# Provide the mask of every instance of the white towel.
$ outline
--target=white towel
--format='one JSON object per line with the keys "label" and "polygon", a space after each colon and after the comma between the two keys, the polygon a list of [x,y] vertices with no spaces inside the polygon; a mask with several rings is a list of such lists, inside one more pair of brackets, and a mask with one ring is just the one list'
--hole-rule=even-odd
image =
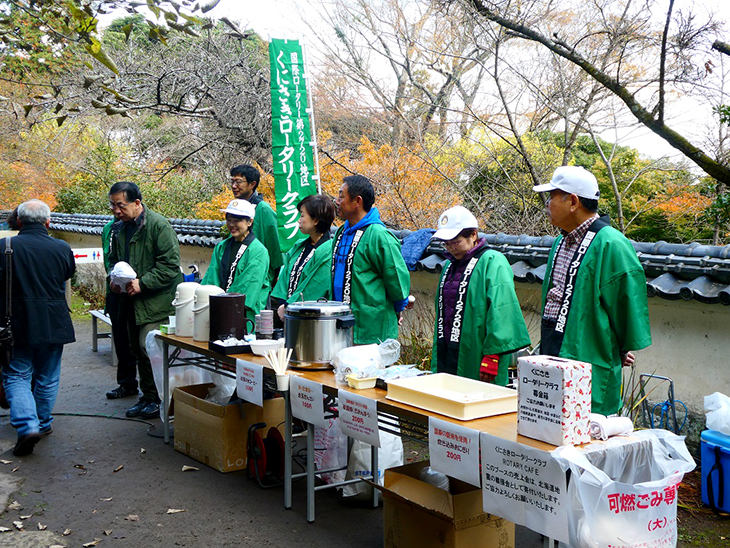
{"label": "white towel", "polygon": [[607,417],[603,415],[592,413],[590,416],[590,431],[591,437],[595,439],[606,440],[611,436],[620,435],[628,435],[634,431],[633,424],[630,418],[617,416]]}

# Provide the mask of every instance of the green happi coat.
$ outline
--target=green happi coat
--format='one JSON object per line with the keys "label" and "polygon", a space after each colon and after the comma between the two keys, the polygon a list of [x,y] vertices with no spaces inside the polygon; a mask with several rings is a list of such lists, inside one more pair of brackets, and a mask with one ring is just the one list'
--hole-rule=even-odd
{"label": "green happi coat", "polygon": [[[613,228],[608,226],[599,231],[589,247],[577,273],[573,299],[567,318],[564,337],[558,356],[588,362],[593,365],[592,386],[592,412],[607,415],[617,413],[622,405],[620,392],[622,379],[621,352],[643,349],[651,344],[645,272],[629,239]],[[561,235],[555,240],[550,253],[542,290],[543,311],[547,293],[552,284],[553,259],[562,239]]]}
{"label": "green happi coat", "polygon": [[[255,315],[265,308],[270,286],[267,275],[269,270],[269,256],[263,244],[254,238],[250,243],[237,264],[233,281],[227,292],[245,294],[246,317],[255,320]],[[226,245],[234,238],[229,237],[215,245],[210,264],[201,283],[205,285],[214,285],[225,288],[220,281],[220,270]]]}
{"label": "green happi coat", "polygon": [[283,259],[280,246],[276,213],[268,203],[262,200],[255,204],[255,217],[252,230],[257,239],[266,249],[269,256],[268,277],[268,281],[270,285],[274,282],[277,270],[283,265]]}
{"label": "green happi coat", "polygon": [[[480,364],[484,356],[498,354],[508,354],[530,345],[531,342],[515,291],[512,269],[504,255],[494,250],[486,250],[481,254],[472,274],[467,289],[458,354],[457,375],[479,380]],[[438,338],[438,315],[441,283],[440,279],[435,300],[437,315],[434,331],[434,340],[431,366],[433,372],[439,371]],[[502,355],[499,362],[499,373],[494,382],[503,386],[507,384],[509,355]],[[451,263],[446,262],[441,278],[445,275],[446,269]]]}
{"label": "green happi coat", "polygon": [[[393,304],[407,299],[410,291],[410,274],[401,253],[401,244],[383,224],[370,224],[363,234],[354,254],[351,297],[350,305],[356,321],[354,329],[354,344],[377,344],[389,338],[398,339],[398,317]],[[339,227],[333,239],[336,243],[344,228],[344,225]],[[332,261],[336,250],[333,243],[332,250]]]}
{"label": "green happi coat", "polygon": [[295,266],[303,250],[308,238],[304,238],[294,244],[291,250],[284,256],[284,263],[277,282],[271,293],[271,297],[289,303],[304,301],[315,301],[320,298],[328,298],[330,294],[331,282],[331,265],[333,240],[329,238],[315,248],[313,257],[308,261],[303,270],[296,287],[291,296],[287,296],[289,282],[293,267]]}

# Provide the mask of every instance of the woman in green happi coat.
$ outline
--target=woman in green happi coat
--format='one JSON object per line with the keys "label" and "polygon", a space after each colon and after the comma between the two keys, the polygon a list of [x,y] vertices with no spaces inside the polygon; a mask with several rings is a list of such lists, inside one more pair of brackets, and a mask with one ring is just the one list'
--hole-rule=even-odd
{"label": "woman in green happi coat", "polygon": [[330,235],[330,229],[335,216],[335,207],[333,201],[327,196],[319,194],[307,196],[296,205],[300,213],[299,230],[308,237],[300,240],[286,253],[283,266],[276,284],[271,293],[271,307],[277,310],[279,318],[283,319],[286,304],[302,301],[308,301],[328,297],[331,284],[331,264],[332,242]]}
{"label": "woman in green happi coat", "polygon": [[433,238],[443,240],[448,260],[444,267],[436,295],[436,317],[432,358],[432,372],[443,372],[502,385],[507,385],[509,354],[531,343],[515,291],[512,270],[504,255],[487,247],[485,239],[478,236],[478,223],[473,214],[463,207],[458,206],[445,211],[439,219],[438,229]]}

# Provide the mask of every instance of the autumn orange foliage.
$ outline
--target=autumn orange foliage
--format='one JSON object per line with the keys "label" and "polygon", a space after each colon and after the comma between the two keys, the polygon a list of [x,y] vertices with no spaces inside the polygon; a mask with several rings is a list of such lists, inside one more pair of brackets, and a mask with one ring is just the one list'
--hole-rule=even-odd
{"label": "autumn orange foliage", "polygon": [[[226,208],[229,202],[234,198],[229,184],[223,184],[219,193],[215,195],[210,202],[203,202],[196,205],[195,210],[196,218],[202,219],[223,220],[224,216],[221,211]],[[257,191],[262,194],[265,201],[276,211],[276,203],[274,181],[273,175],[264,171],[258,164],[254,164],[261,174],[261,176]]]}

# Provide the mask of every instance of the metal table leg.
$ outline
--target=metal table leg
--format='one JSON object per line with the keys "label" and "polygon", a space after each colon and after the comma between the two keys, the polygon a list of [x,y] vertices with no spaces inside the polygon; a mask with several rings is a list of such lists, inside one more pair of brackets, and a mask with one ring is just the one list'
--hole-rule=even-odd
{"label": "metal table leg", "polygon": [[285,438],[284,459],[284,509],[292,509],[292,443],[293,441],[291,405],[290,396],[290,390],[282,391],[285,402]]}
{"label": "metal table leg", "polygon": [[[371,470],[372,480],[374,483],[378,483],[379,479],[378,447],[374,446],[371,446]],[[372,488],[373,494],[373,507],[377,509],[379,502],[379,498],[378,494],[379,492],[376,488]]]}
{"label": "metal table leg", "polygon": [[315,519],[315,476],[314,439],[314,426],[310,424],[307,424],[307,496],[307,520],[309,523],[313,523]]}
{"label": "metal table leg", "polygon": [[169,444],[170,437],[169,426],[169,406],[170,402],[169,389],[169,360],[168,353],[169,347],[167,342],[163,340],[162,350],[163,352],[163,420],[164,442],[165,444]]}

